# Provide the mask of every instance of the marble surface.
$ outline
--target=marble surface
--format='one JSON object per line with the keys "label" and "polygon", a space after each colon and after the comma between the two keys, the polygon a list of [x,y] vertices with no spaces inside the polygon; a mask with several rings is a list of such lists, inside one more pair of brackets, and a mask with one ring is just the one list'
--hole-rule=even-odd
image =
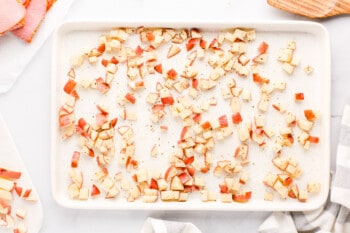
{"label": "marble surface", "polygon": [[[43,46],[9,92],[0,96],[0,110],[13,136],[14,140],[38,191],[44,207],[44,219],[41,232],[46,233],[63,232],[67,233],[100,232],[139,232],[145,219],[150,216],[172,220],[189,221],[194,223],[204,232],[256,232],[259,226],[269,213],[265,212],[194,212],[162,211],[158,212],[148,211],[93,211],[66,209],[56,204],[51,194],[50,175],[50,70],[52,37],[50,37]],[[280,11],[271,7],[263,0],[247,0],[243,1],[235,0],[180,0],[176,1],[156,0],[138,0],[118,1],[112,0],[90,1],[75,0],[65,20],[148,20],[157,21],[166,19],[187,21],[214,20],[226,20],[231,21],[242,20],[246,21],[257,20],[305,20],[305,18]],[[341,16],[317,21],[329,29],[332,53],[332,118],[331,127],[332,169],[334,165],[334,158],[341,115],[344,103],[349,100],[350,94],[348,90],[350,86],[350,48],[349,44],[350,38],[350,16]]]}

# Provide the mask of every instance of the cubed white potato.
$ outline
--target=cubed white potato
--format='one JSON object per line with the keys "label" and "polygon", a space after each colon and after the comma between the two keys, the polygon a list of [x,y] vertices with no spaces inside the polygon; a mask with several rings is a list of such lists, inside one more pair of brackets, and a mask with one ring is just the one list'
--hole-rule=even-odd
{"label": "cubed white potato", "polygon": [[102,181],[101,186],[106,192],[108,191],[115,185],[114,181],[115,180],[110,177],[111,176],[106,176]]}
{"label": "cubed white potato", "polygon": [[167,58],[170,58],[174,56],[179,53],[180,53],[181,50],[180,47],[174,44],[172,44],[169,48],[167,55]]}
{"label": "cubed white potato", "polygon": [[105,198],[108,199],[117,197],[120,192],[120,190],[115,186],[114,186],[109,190],[107,192]]}
{"label": "cubed white potato", "polygon": [[307,190],[301,189],[300,191],[299,189],[299,193],[298,200],[301,202],[306,202],[308,199],[308,194]]}
{"label": "cubed white potato", "polygon": [[235,38],[234,40],[238,39],[242,41],[245,41],[246,40],[247,32],[241,29],[237,29],[239,28],[235,29],[233,34],[233,38]]}
{"label": "cubed white potato", "polygon": [[307,75],[311,74],[313,71],[314,70],[312,66],[308,65],[304,67],[304,70]]}
{"label": "cubed white potato", "polygon": [[264,127],[264,134],[269,138],[273,137],[275,134],[272,128],[266,127]]}
{"label": "cubed white potato", "polygon": [[296,120],[296,116],[292,113],[290,112],[286,112],[284,115],[285,123],[286,121],[287,125],[292,125],[294,124]]}
{"label": "cubed white potato", "polygon": [[303,146],[308,138],[309,139],[310,136],[307,132],[303,131],[302,131],[298,137],[298,142],[302,144]]}
{"label": "cubed white potato", "polygon": [[254,117],[256,127],[260,127],[262,128],[265,124],[265,117],[266,119],[265,115],[259,114]]}
{"label": "cubed white potato", "polygon": [[74,67],[78,67],[82,65],[84,61],[84,56],[82,55],[73,55],[72,57],[71,55],[70,62],[71,66]]}
{"label": "cubed white potato", "polygon": [[291,61],[290,64],[294,66],[294,67],[298,66],[300,62],[300,58],[298,58],[294,56]]}
{"label": "cubed white potato", "polygon": [[286,157],[276,156],[278,157],[275,157],[272,161],[274,165],[278,168],[283,171],[286,170],[286,169],[288,165],[289,164],[288,159],[284,158]]}
{"label": "cubed white potato", "polygon": [[284,127],[280,128],[280,131],[279,131],[281,135],[288,135],[293,134],[293,130],[292,127]]}
{"label": "cubed white potato", "polygon": [[232,127],[229,126],[229,127],[222,128],[221,131],[223,132],[223,136],[226,137],[228,137],[232,135],[233,134],[233,130]]}
{"label": "cubed white potato", "polygon": [[313,122],[311,121],[309,121],[305,119],[301,119],[297,121],[297,124],[299,128],[305,131],[309,131],[312,127],[313,126]]}
{"label": "cubed white potato", "polygon": [[222,88],[221,91],[222,96],[224,99],[228,99],[232,97],[232,94],[230,89],[226,87],[224,88]]}
{"label": "cubed white potato", "polygon": [[166,181],[167,180],[160,178],[162,179],[158,179],[157,181],[158,189],[161,191],[167,190],[168,185]]}
{"label": "cubed white potato", "polygon": [[263,92],[264,93],[261,93],[260,99],[258,105],[258,109],[261,111],[266,112],[268,108],[270,99],[270,95]]}
{"label": "cubed white potato", "polygon": [[292,176],[294,176],[294,174],[296,171],[296,166],[294,166],[290,164],[288,164],[285,170],[286,172]]}
{"label": "cubed white potato", "polygon": [[187,118],[192,115],[192,111],[189,109],[185,109],[179,113],[180,118],[183,120]]}
{"label": "cubed white potato", "polygon": [[115,74],[116,73],[118,69],[117,65],[112,63],[108,63],[107,68],[106,66],[106,70],[108,73]]}
{"label": "cubed white potato", "polygon": [[90,64],[95,63],[98,61],[98,57],[96,56],[90,56],[89,55],[88,60]]}
{"label": "cubed white potato", "polygon": [[263,135],[255,133],[254,131],[252,134],[252,140],[258,144],[259,145],[264,145],[265,140]]}
{"label": "cubed white potato", "polygon": [[131,184],[130,180],[128,180],[124,178],[121,180],[121,181],[120,185],[121,189],[126,191],[130,189],[131,188]]}
{"label": "cubed white potato", "polygon": [[283,62],[282,68],[283,70],[287,72],[287,73],[291,75],[294,71],[294,66],[289,63],[285,62],[284,64]]}
{"label": "cubed white potato", "polygon": [[78,188],[80,188],[82,186],[83,182],[83,176],[82,172],[74,169],[70,169],[68,174],[71,179],[73,182],[73,183],[77,184]]}
{"label": "cubed white potato", "polygon": [[298,185],[294,184],[293,184],[289,187],[289,192],[288,196],[292,198],[298,198],[299,194],[299,190]]}
{"label": "cubed white potato", "polygon": [[234,98],[233,96],[230,102],[230,107],[232,112],[235,113],[240,112],[241,108],[241,103],[238,97],[234,96]]}
{"label": "cubed white potato", "polygon": [[153,203],[157,201],[158,197],[159,196],[147,196],[149,195],[145,196],[146,195],[142,196],[142,198],[143,202],[148,203]]}
{"label": "cubed white potato", "polygon": [[295,50],[296,48],[296,42],[294,41],[289,41],[287,44],[287,49]]}
{"label": "cubed white potato", "polygon": [[138,170],[136,174],[137,178],[137,182],[142,183],[140,182],[148,181],[148,170],[145,168],[140,169],[139,172]]}
{"label": "cubed white potato", "polygon": [[286,88],[286,81],[282,80],[277,81],[273,82],[273,83],[272,85],[274,89],[279,90],[285,90]]}
{"label": "cubed white potato", "polygon": [[201,201],[206,202],[208,201],[208,190],[202,190],[200,191]]}
{"label": "cubed white potato", "polygon": [[212,191],[213,190],[208,190],[208,195],[207,193],[208,201],[216,201],[217,200],[217,196],[216,192]]}
{"label": "cubed white potato", "polygon": [[288,196],[288,188],[281,183],[281,181],[277,180],[273,186],[273,189],[278,193],[281,198],[286,199]]}
{"label": "cubed white potato", "polygon": [[247,41],[251,41],[255,40],[256,36],[256,34],[255,30],[248,30],[246,33]]}
{"label": "cubed white potato", "polygon": [[25,219],[27,212],[24,208],[18,208],[16,211],[16,216],[20,219]]}
{"label": "cubed white potato", "polygon": [[205,181],[203,177],[195,176],[194,179],[194,185],[198,186],[199,187],[204,187],[205,185]]}
{"label": "cubed white potato", "polygon": [[247,158],[248,156],[248,154],[249,148],[247,144],[240,144],[236,149],[235,153],[235,157],[238,158],[242,159],[243,160]]}
{"label": "cubed white potato", "polygon": [[247,55],[241,54],[238,59],[240,63],[244,66],[251,60],[246,56]]}
{"label": "cubed white potato", "polygon": [[268,56],[267,53],[262,53],[264,54],[261,54],[253,58],[253,61],[259,64],[264,64],[267,60]]}
{"label": "cubed white potato", "polygon": [[75,199],[79,197],[79,188],[75,183],[71,183],[68,187],[68,193],[71,199]]}
{"label": "cubed white potato", "polygon": [[[212,129],[216,129],[220,128],[220,123],[218,119],[216,118],[210,120],[210,124]],[[211,131],[206,131],[203,135],[203,137],[207,139],[211,137],[212,137]],[[208,135],[209,134],[209,137],[205,136]],[[205,133],[206,135],[204,135]]]}
{"label": "cubed white potato", "polygon": [[241,142],[243,142],[247,141],[250,137],[249,128],[245,125],[243,125],[239,127],[238,131],[238,135]]}
{"label": "cubed white potato", "polygon": [[320,190],[321,184],[318,182],[308,182],[307,185],[307,191],[310,193],[318,193]]}
{"label": "cubed white potato", "polygon": [[15,183],[14,185],[14,181],[0,177],[0,189],[2,189],[8,191],[12,191],[14,187]]}
{"label": "cubed white potato", "polygon": [[250,101],[252,100],[251,91],[245,88],[242,90],[241,96],[242,100],[246,101]]}
{"label": "cubed white potato", "polygon": [[167,190],[165,191],[161,191],[160,193],[162,201],[178,201],[180,196],[180,192],[179,191],[175,191]]}
{"label": "cubed white potato", "polygon": [[229,203],[232,202],[232,194],[230,193],[220,193],[220,198],[221,202],[225,203]]}
{"label": "cubed white potato", "polygon": [[240,176],[239,181],[241,184],[246,184],[249,178],[249,173],[247,172],[241,172]]}
{"label": "cubed white potato", "polygon": [[247,44],[244,42],[234,42],[233,44],[232,42],[231,51],[233,53],[237,53],[241,54],[246,52],[247,50]]}
{"label": "cubed white potato", "polygon": [[277,60],[281,61],[282,62],[289,62],[291,61],[293,56],[293,51],[295,50],[287,48],[283,48],[278,51]]}
{"label": "cubed white potato", "polygon": [[242,88],[237,87],[233,87],[232,89],[231,87],[231,92],[234,97],[239,97],[241,94],[243,90]]}
{"label": "cubed white potato", "polygon": [[81,200],[88,200],[89,196],[89,191],[88,189],[83,187],[83,188],[80,189],[78,199]]}
{"label": "cubed white potato", "polygon": [[264,194],[264,200],[267,201],[273,201],[274,197],[273,193],[268,191],[267,190]]}
{"label": "cubed white potato", "polygon": [[263,179],[263,183],[267,186],[269,187],[273,187],[278,178],[277,179],[277,175],[271,172],[268,172]]}
{"label": "cubed white potato", "polygon": [[181,202],[186,202],[188,199],[188,193],[182,192],[181,191],[179,197],[178,201]]}
{"label": "cubed white potato", "polygon": [[225,70],[219,66],[217,67],[211,72],[209,76],[211,80],[217,81],[215,80],[217,80],[225,75]]}

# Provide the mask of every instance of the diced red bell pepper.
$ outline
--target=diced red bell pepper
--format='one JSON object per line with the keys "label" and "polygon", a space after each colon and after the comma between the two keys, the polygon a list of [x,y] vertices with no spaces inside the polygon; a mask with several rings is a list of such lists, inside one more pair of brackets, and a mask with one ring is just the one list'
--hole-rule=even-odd
{"label": "diced red bell pepper", "polygon": [[259,54],[263,54],[267,52],[269,46],[264,40],[259,46],[258,48]]}
{"label": "diced red bell pepper", "polygon": [[238,112],[234,114],[233,113],[232,118],[233,124],[240,124],[238,123],[242,122],[242,118],[240,113]]}

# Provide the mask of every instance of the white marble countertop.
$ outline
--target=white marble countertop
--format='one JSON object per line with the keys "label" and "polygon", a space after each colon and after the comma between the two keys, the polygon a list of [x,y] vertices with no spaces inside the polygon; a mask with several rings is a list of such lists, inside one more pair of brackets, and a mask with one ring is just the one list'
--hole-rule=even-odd
{"label": "white marble countertop", "polygon": [[[256,232],[259,226],[269,213],[263,212],[213,212],[133,211],[93,211],[66,209],[60,206],[55,202],[51,193],[50,174],[50,70],[52,37],[50,37],[35,56],[32,61],[10,91],[0,96],[0,106],[1,112],[13,136],[14,140],[38,191],[44,207],[44,219],[41,232],[49,233],[62,232],[68,233],[97,232],[139,232],[145,219],[150,216],[172,220],[189,221],[194,223],[204,232]],[[112,0],[90,1],[75,0],[65,20],[124,20],[128,19],[139,20],[145,19],[157,21],[166,19],[177,20],[181,15],[181,20],[225,20],[229,21],[276,20],[283,20],[288,19],[301,20],[305,18],[282,12],[271,7],[263,0],[247,0],[243,1],[235,0],[179,0],[175,1],[157,0],[138,0],[118,1]],[[340,120],[344,103],[349,99],[350,74],[350,43],[350,16],[341,16],[325,20],[316,20],[329,30],[332,50],[332,120],[331,124],[332,169],[334,165],[334,158]]]}

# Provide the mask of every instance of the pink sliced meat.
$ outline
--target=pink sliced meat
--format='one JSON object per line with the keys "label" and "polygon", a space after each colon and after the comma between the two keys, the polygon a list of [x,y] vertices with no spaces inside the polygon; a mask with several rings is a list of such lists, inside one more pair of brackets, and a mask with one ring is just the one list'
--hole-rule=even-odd
{"label": "pink sliced meat", "polygon": [[24,40],[29,43],[30,43],[37,30],[45,16],[47,7],[47,0],[31,0],[26,10],[25,21],[25,25],[21,28],[12,31],[18,37]]}
{"label": "pink sliced meat", "polygon": [[29,4],[31,0],[21,0],[23,6],[27,7]]}
{"label": "pink sliced meat", "polygon": [[25,8],[21,3],[16,0],[0,0],[0,35],[6,32],[7,31],[12,29],[18,26],[22,26],[21,23],[24,18],[26,13],[26,9]]}

